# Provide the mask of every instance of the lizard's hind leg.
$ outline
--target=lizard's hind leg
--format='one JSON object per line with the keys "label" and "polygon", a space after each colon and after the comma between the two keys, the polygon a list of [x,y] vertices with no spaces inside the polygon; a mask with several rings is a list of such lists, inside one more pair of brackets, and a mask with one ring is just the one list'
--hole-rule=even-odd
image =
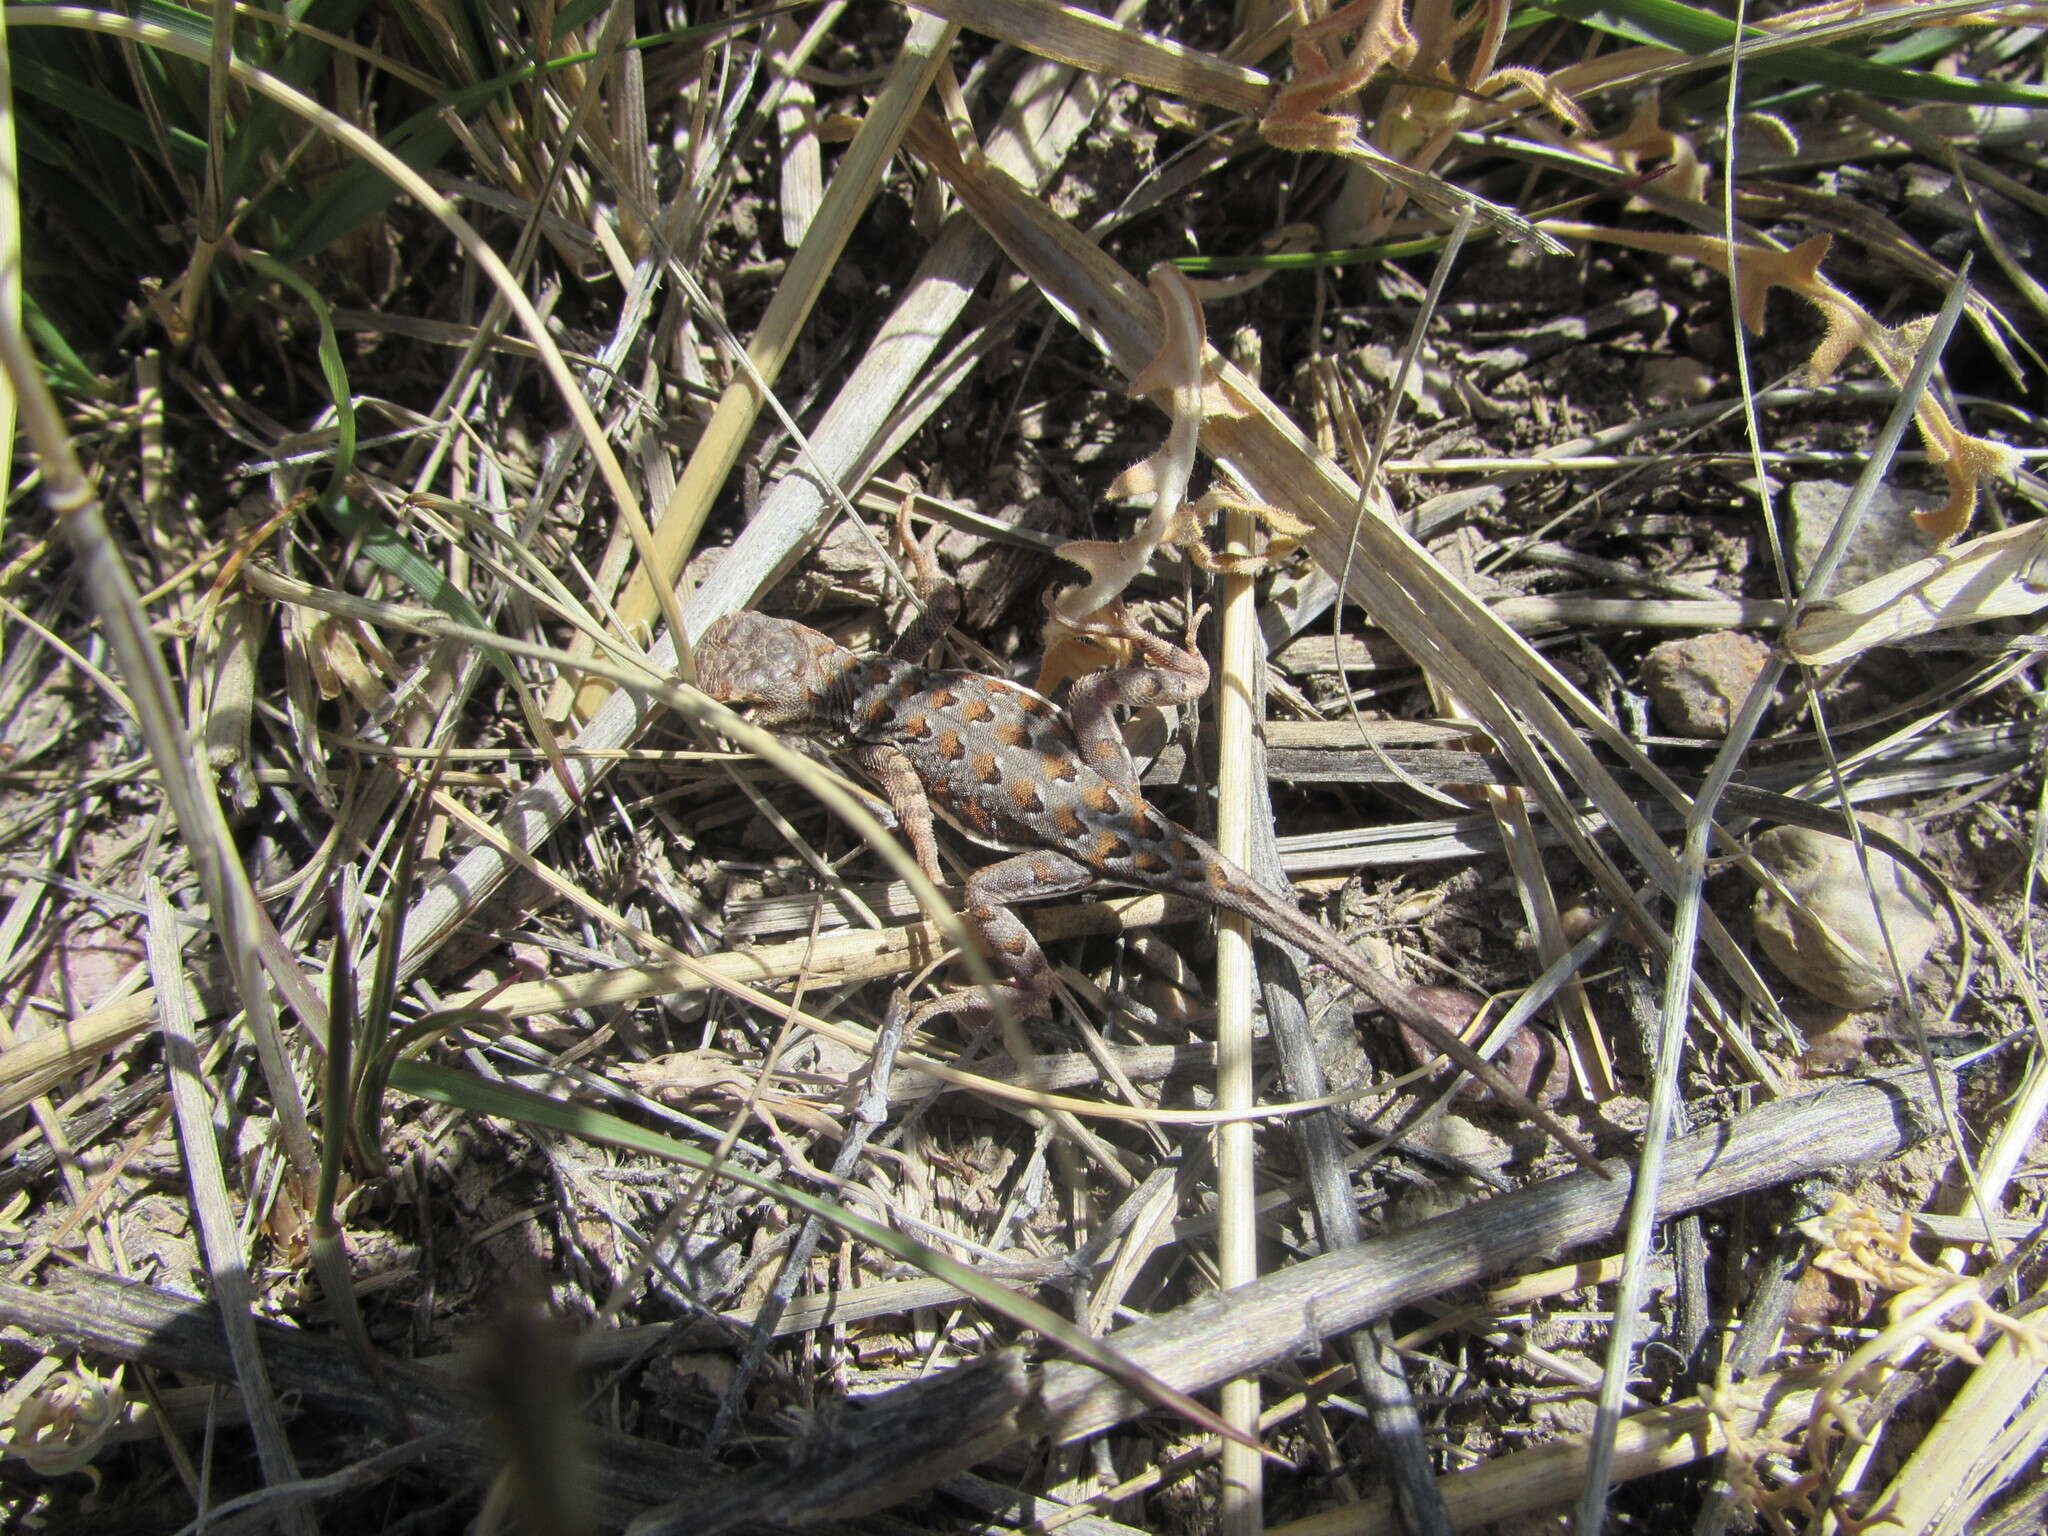
{"label": "lizard's hind leg", "polygon": [[1118,708],[1182,705],[1198,698],[1209,688],[1210,670],[1194,644],[1196,631],[1208,609],[1202,606],[1190,614],[1182,646],[1139,628],[1120,602],[1089,619],[1070,623],[1076,634],[1129,641],[1138,648],[1139,660],[1090,674],[1073,683],[1066,707],[1084,760],[1113,783],[1135,795],[1141,794],[1136,772],[1114,714]]}
{"label": "lizard's hind leg", "polygon": [[909,1021],[912,1028],[922,1027],[929,1019],[951,1012],[977,1024],[993,1017],[998,1001],[1019,1019],[1048,1014],[1054,985],[1053,972],[1034,936],[1012,908],[1013,903],[1071,894],[1095,882],[1096,872],[1078,860],[1049,850],[1023,853],[976,871],[965,884],[960,914],[983,951],[997,980],[994,990],[977,986],[950,991],[919,1005]]}

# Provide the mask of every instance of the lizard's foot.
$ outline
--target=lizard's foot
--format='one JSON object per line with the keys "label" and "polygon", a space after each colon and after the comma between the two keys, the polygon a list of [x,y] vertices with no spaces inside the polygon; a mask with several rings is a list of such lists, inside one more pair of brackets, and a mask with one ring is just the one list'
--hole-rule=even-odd
{"label": "lizard's foot", "polygon": [[898,505],[894,522],[894,530],[905,557],[912,567],[913,588],[921,598],[947,581],[936,560],[936,548],[945,530],[936,522],[931,525],[924,540],[920,542],[915,536],[910,525],[910,514],[915,497],[905,496]]}
{"label": "lizard's foot", "polygon": [[[1120,599],[1077,619],[1060,618],[1060,622],[1076,635],[1107,641],[1134,644],[1142,651],[1149,652],[1162,647],[1172,649],[1171,644],[1148,631],[1132,616],[1126,603]],[[1196,606],[1190,611],[1183,626],[1183,647],[1191,652],[1195,649],[1200,626],[1210,611],[1210,605],[1204,603]],[[1049,609],[1055,594],[1048,593],[1046,598]]]}

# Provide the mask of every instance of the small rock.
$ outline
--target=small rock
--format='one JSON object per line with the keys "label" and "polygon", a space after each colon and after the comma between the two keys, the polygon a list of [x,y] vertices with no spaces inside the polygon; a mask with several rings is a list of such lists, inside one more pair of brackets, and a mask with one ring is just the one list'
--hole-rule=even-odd
{"label": "small rock", "polygon": [[1865,1060],[1868,1035],[1868,1015],[1832,1007],[1814,1008],[1809,1015],[1788,1007],[1787,1015],[1805,1038],[1805,1048],[1800,1057],[1800,1066],[1807,1075],[1822,1075],[1849,1069]]}
{"label": "small rock", "polygon": [[[1828,591],[1839,593],[1929,555],[1933,543],[1914,521],[1914,513],[1934,510],[1944,504],[1944,496],[1901,491],[1880,485],[1860,523]],[[1789,486],[1788,499],[1793,536],[1792,558],[1798,580],[1805,582],[1853,491],[1848,484],[1830,481],[1802,481]]]}
{"label": "small rock", "polygon": [[[1525,1024],[1510,1037],[1493,1061],[1508,1082],[1530,1100],[1548,1109],[1559,1103],[1570,1089],[1570,1068],[1554,1037],[1543,1027]],[[1417,987],[1414,994],[1429,1005],[1441,1026],[1451,1033],[1464,1036],[1481,1003],[1469,993],[1449,987]],[[1422,1067],[1437,1059],[1436,1049],[1419,1031],[1401,1021],[1398,1032],[1414,1065]],[[1499,1101],[1491,1088],[1469,1076],[1460,1082],[1453,1099],[1462,1103],[1494,1105]]]}
{"label": "small rock", "polygon": [[[1800,827],[1776,827],[1755,838],[1751,851],[1783,884],[1790,900],[1770,888],[1758,892],[1753,913],[1753,932],[1766,955],[1791,981],[1816,998],[1850,1009],[1872,1008],[1898,994],[1885,940],[1887,932],[1902,972],[1910,977],[1926,957],[1940,931],[1933,903],[1920,879],[1874,848],[1868,854],[1870,883],[1885,919],[1881,930],[1854,846],[1849,839]],[[1918,838],[1908,824],[1877,815],[1864,815],[1865,824],[1887,833],[1906,847],[1918,849]]]}
{"label": "small rock", "polygon": [[[1407,1230],[1491,1197],[1494,1192],[1479,1178],[1434,1169],[1421,1181],[1398,1188],[1388,1211],[1388,1230]],[[1506,1141],[1456,1114],[1439,1115],[1416,1129],[1412,1139],[1450,1161],[1470,1165],[1474,1170],[1497,1171],[1505,1166],[1513,1154]]]}
{"label": "small rock", "polygon": [[1714,385],[1713,374],[1698,359],[1684,356],[1651,357],[1642,364],[1638,382],[1638,393],[1646,405],[1680,407],[1698,403],[1712,396]]}
{"label": "small rock", "polygon": [[1677,736],[1711,740],[1725,736],[1735,712],[1769,661],[1769,647],[1756,638],[1737,631],[1722,631],[1661,643],[1648,652],[1641,670],[1642,682],[1661,721]]}

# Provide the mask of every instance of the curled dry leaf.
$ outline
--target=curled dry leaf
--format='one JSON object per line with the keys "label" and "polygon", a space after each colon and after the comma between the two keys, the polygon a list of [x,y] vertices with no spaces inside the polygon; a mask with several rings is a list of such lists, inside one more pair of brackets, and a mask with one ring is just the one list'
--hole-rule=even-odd
{"label": "curled dry leaf", "polygon": [[[1298,28],[1290,40],[1294,77],[1276,91],[1258,126],[1262,136],[1275,147],[1298,153],[1330,153],[1360,165],[1439,214],[1456,216],[1469,210],[1477,220],[1511,240],[1558,255],[1562,248],[1549,236],[1515,212],[1418,169],[1366,140],[1358,116],[1336,109],[1388,66],[1406,69],[1416,57],[1417,44],[1399,0],[1356,0]],[[1510,78],[1500,83],[1532,89],[1548,105],[1563,97],[1561,91]],[[1340,59],[1331,48],[1339,38],[1356,31],[1358,37]]]}
{"label": "curled dry leaf", "polygon": [[1156,453],[1124,473],[1111,489],[1118,496],[1152,495],[1152,505],[1146,520],[1124,541],[1068,541],[1056,553],[1090,573],[1087,583],[1061,591],[1049,603],[1054,619],[1072,622],[1090,617],[1121,595],[1179,524],[1196,463],[1199,434],[1204,415],[1206,330],[1200,302],[1187,279],[1169,263],[1160,262],[1148,274],[1148,282],[1160,307],[1165,333],[1160,351],[1131,383],[1131,396],[1163,396],[1171,419],[1167,440]]}
{"label": "curled dry leaf", "polygon": [[[1615,134],[1599,139],[1583,138],[1573,143],[1575,151],[1604,161],[1629,177],[1640,177],[1648,161],[1666,161],[1669,165],[1659,185],[1674,195],[1696,202],[1704,199],[1709,173],[1690,137],[1662,126],[1661,101],[1654,91],[1643,97],[1629,123]],[[1639,199],[1631,199],[1630,207],[1644,206]]]}
{"label": "curled dry leaf", "polygon": [[109,1434],[120,1424],[127,1399],[118,1375],[103,1379],[81,1364],[59,1372],[20,1402],[5,1440],[4,1450],[22,1459],[38,1475],[47,1477],[77,1472],[87,1475],[97,1486],[100,1475],[91,1464]]}
{"label": "curled dry leaf", "polygon": [[[1355,0],[1296,30],[1289,44],[1295,78],[1277,92],[1272,108],[1260,123],[1261,134],[1279,148],[1347,154],[1360,146],[1358,118],[1328,110],[1356,93],[1385,66],[1406,66],[1416,54],[1416,39],[1408,27],[1401,0]],[[1358,34],[1351,48],[1340,60],[1331,49],[1336,40],[1354,30]]]}
{"label": "curled dry leaf", "polygon": [[1242,411],[1216,382],[1207,362],[1206,327],[1197,288],[1178,269],[1163,261],[1152,268],[1147,278],[1161,310],[1165,336],[1159,352],[1131,382],[1131,395],[1163,397],[1171,419],[1167,439],[1157,452],[1125,471],[1111,487],[1117,497],[1151,496],[1151,507],[1143,522],[1122,541],[1074,540],[1060,545],[1056,553],[1089,573],[1087,582],[1049,594],[1044,657],[1037,685],[1042,692],[1111,661],[1127,659],[1128,646],[1083,630],[1110,610],[1162,546],[1176,548],[1204,570],[1243,571],[1255,562],[1215,555],[1206,544],[1203,528],[1219,507],[1249,511],[1263,520],[1277,538],[1274,558],[1300,540],[1308,525],[1279,510],[1217,488],[1191,504],[1187,495],[1195,471],[1201,426],[1208,415],[1239,415]]}
{"label": "curled dry leaf", "polygon": [[376,715],[389,699],[390,691],[384,679],[401,674],[397,662],[363,625],[352,619],[324,616],[313,621],[306,633],[306,654],[322,697],[331,700],[346,692],[363,710]]}
{"label": "curled dry leaf", "polygon": [[1987,620],[2025,616],[2048,606],[2048,518],[1987,535],[1882,575],[1809,609],[1785,637],[1786,648],[1796,660],[1813,666],[1845,661],[1874,646]]}
{"label": "curled dry leaf", "polygon": [[[1368,136],[1372,145],[1417,174],[1430,173],[1463,131],[1482,129],[1525,112],[1524,97],[1536,103],[1578,135],[1591,132],[1591,125],[1578,103],[1549,76],[1521,65],[1499,66],[1499,55],[1509,19],[1509,0],[1484,0],[1454,18],[1447,6],[1424,6],[1414,17],[1413,57],[1389,87]],[[1348,244],[1383,239],[1407,200],[1400,185],[1371,175],[1352,180],[1324,218],[1333,238]],[[1462,64],[1454,57],[1466,38],[1476,38]]]}
{"label": "curled dry leaf", "polygon": [[1958,1360],[1981,1366],[1984,1358],[1980,1347],[1989,1337],[2002,1336],[2030,1361],[2048,1360],[2048,1335],[2037,1324],[1998,1310],[1984,1281],[1932,1262],[1913,1252],[1913,1217],[1904,1211],[1894,1219],[1839,1194],[1824,1216],[1798,1224],[1802,1233],[1817,1246],[1812,1265],[1827,1273],[1893,1293],[1885,1308],[1887,1324],[1859,1345],[1830,1374],[1814,1400],[1803,1445],[1809,1470],[1806,1478],[1773,1496],[1778,1501],[1825,1482],[1832,1466],[1838,1436],[1859,1443],[1868,1431],[1860,1410],[1890,1375],[1924,1344]]}

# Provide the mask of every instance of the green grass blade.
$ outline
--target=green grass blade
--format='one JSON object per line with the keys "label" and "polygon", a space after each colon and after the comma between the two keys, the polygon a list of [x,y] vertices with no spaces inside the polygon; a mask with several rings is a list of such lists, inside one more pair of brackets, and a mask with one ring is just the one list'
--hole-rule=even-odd
{"label": "green grass blade", "polygon": [[[1775,35],[1751,26],[1745,36],[1758,50],[1744,53],[1744,71],[1752,76],[1857,90],[1885,100],[1940,102],[1976,106],[2003,105],[2048,107],[2048,90],[2001,84],[1968,77],[1948,76],[1857,57],[1832,47],[1807,45],[1779,47]],[[1563,18],[1575,20],[1633,42],[1658,44],[1685,54],[1700,55],[1732,47],[1736,29],[1724,16],[1671,0],[1534,0],[1535,5]]]}
{"label": "green grass blade", "polygon": [[[538,62],[527,60],[490,77],[452,90],[381,136],[387,147],[416,170],[430,170],[455,147],[456,139],[446,120],[449,112],[465,118],[518,87],[551,72],[585,65],[597,59],[595,52],[581,51]],[[351,163],[330,177],[280,243],[281,259],[300,264],[335,241],[372,222],[398,194],[396,187],[374,167]],[[702,43],[717,35],[806,8],[798,3],[768,7],[712,22],[634,38],[625,47],[647,51]],[[584,0],[557,19],[557,34],[603,9],[606,0]]]}
{"label": "green grass blade", "polygon": [[296,293],[311,309],[319,329],[318,360],[336,413],[337,449],[333,468],[322,496],[323,506],[339,501],[347,478],[354,468],[358,435],[351,388],[330,311],[319,291],[289,266],[257,251],[239,250],[240,258],[261,274]]}
{"label": "green grass blade", "polygon": [[114,100],[88,82],[42,60],[28,48],[17,46],[13,53],[14,84],[18,93],[70,118],[98,134],[113,138],[153,158],[166,145],[181,169],[196,174],[204,169],[205,140],[170,124],[163,139],[151,131],[148,119],[137,109]]}
{"label": "green grass blade", "polygon": [[[481,611],[437,569],[405,544],[381,517],[356,506],[342,494],[355,461],[357,428],[348,376],[328,307],[315,288],[288,266],[258,252],[238,252],[255,269],[298,294],[314,312],[320,333],[318,360],[336,409],[338,438],[335,465],[319,501],[324,514],[345,533],[359,538],[365,554],[447,615],[470,628],[490,629]],[[574,784],[554,736],[508,654],[494,647],[485,647],[482,654],[511,691],[536,740],[565,789],[574,795]]]}
{"label": "green grass blade", "polygon": [[[290,226],[280,241],[283,260],[302,264],[342,238],[370,226],[400,194],[396,185],[373,167],[356,160],[333,174],[318,187],[305,209]],[[415,170],[425,173],[438,165],[458,143],[455,134],[442,117],[443,108],[438,103],[385,137],[388,149]]]}
{"label": "green grass blade", "polygon": [[491,628],[473,602],[436,567],[405,542],[396,529],[379,514],[344,496],[323,509],[337,530],[360,541],[363,554],[390,575],[395,576],[423,600],[463,625],[483,629]]}
{"label": "green grass blade", "polygon": [[134,8],[134,13],[140,20],[159,26],[188,39],[203,49],[210,46],[212,37],[212,20],[207,12],[171,3],[167,0],[144,0]]}
{"label": "green grass blade", "polygon": [[25,292],[22,297],[24,327],[34,343],[46,378],[58,392],[104,399],[112,397],[113,384],[95,373],[71,345],[57,325],[47,316],[32,294]]}

